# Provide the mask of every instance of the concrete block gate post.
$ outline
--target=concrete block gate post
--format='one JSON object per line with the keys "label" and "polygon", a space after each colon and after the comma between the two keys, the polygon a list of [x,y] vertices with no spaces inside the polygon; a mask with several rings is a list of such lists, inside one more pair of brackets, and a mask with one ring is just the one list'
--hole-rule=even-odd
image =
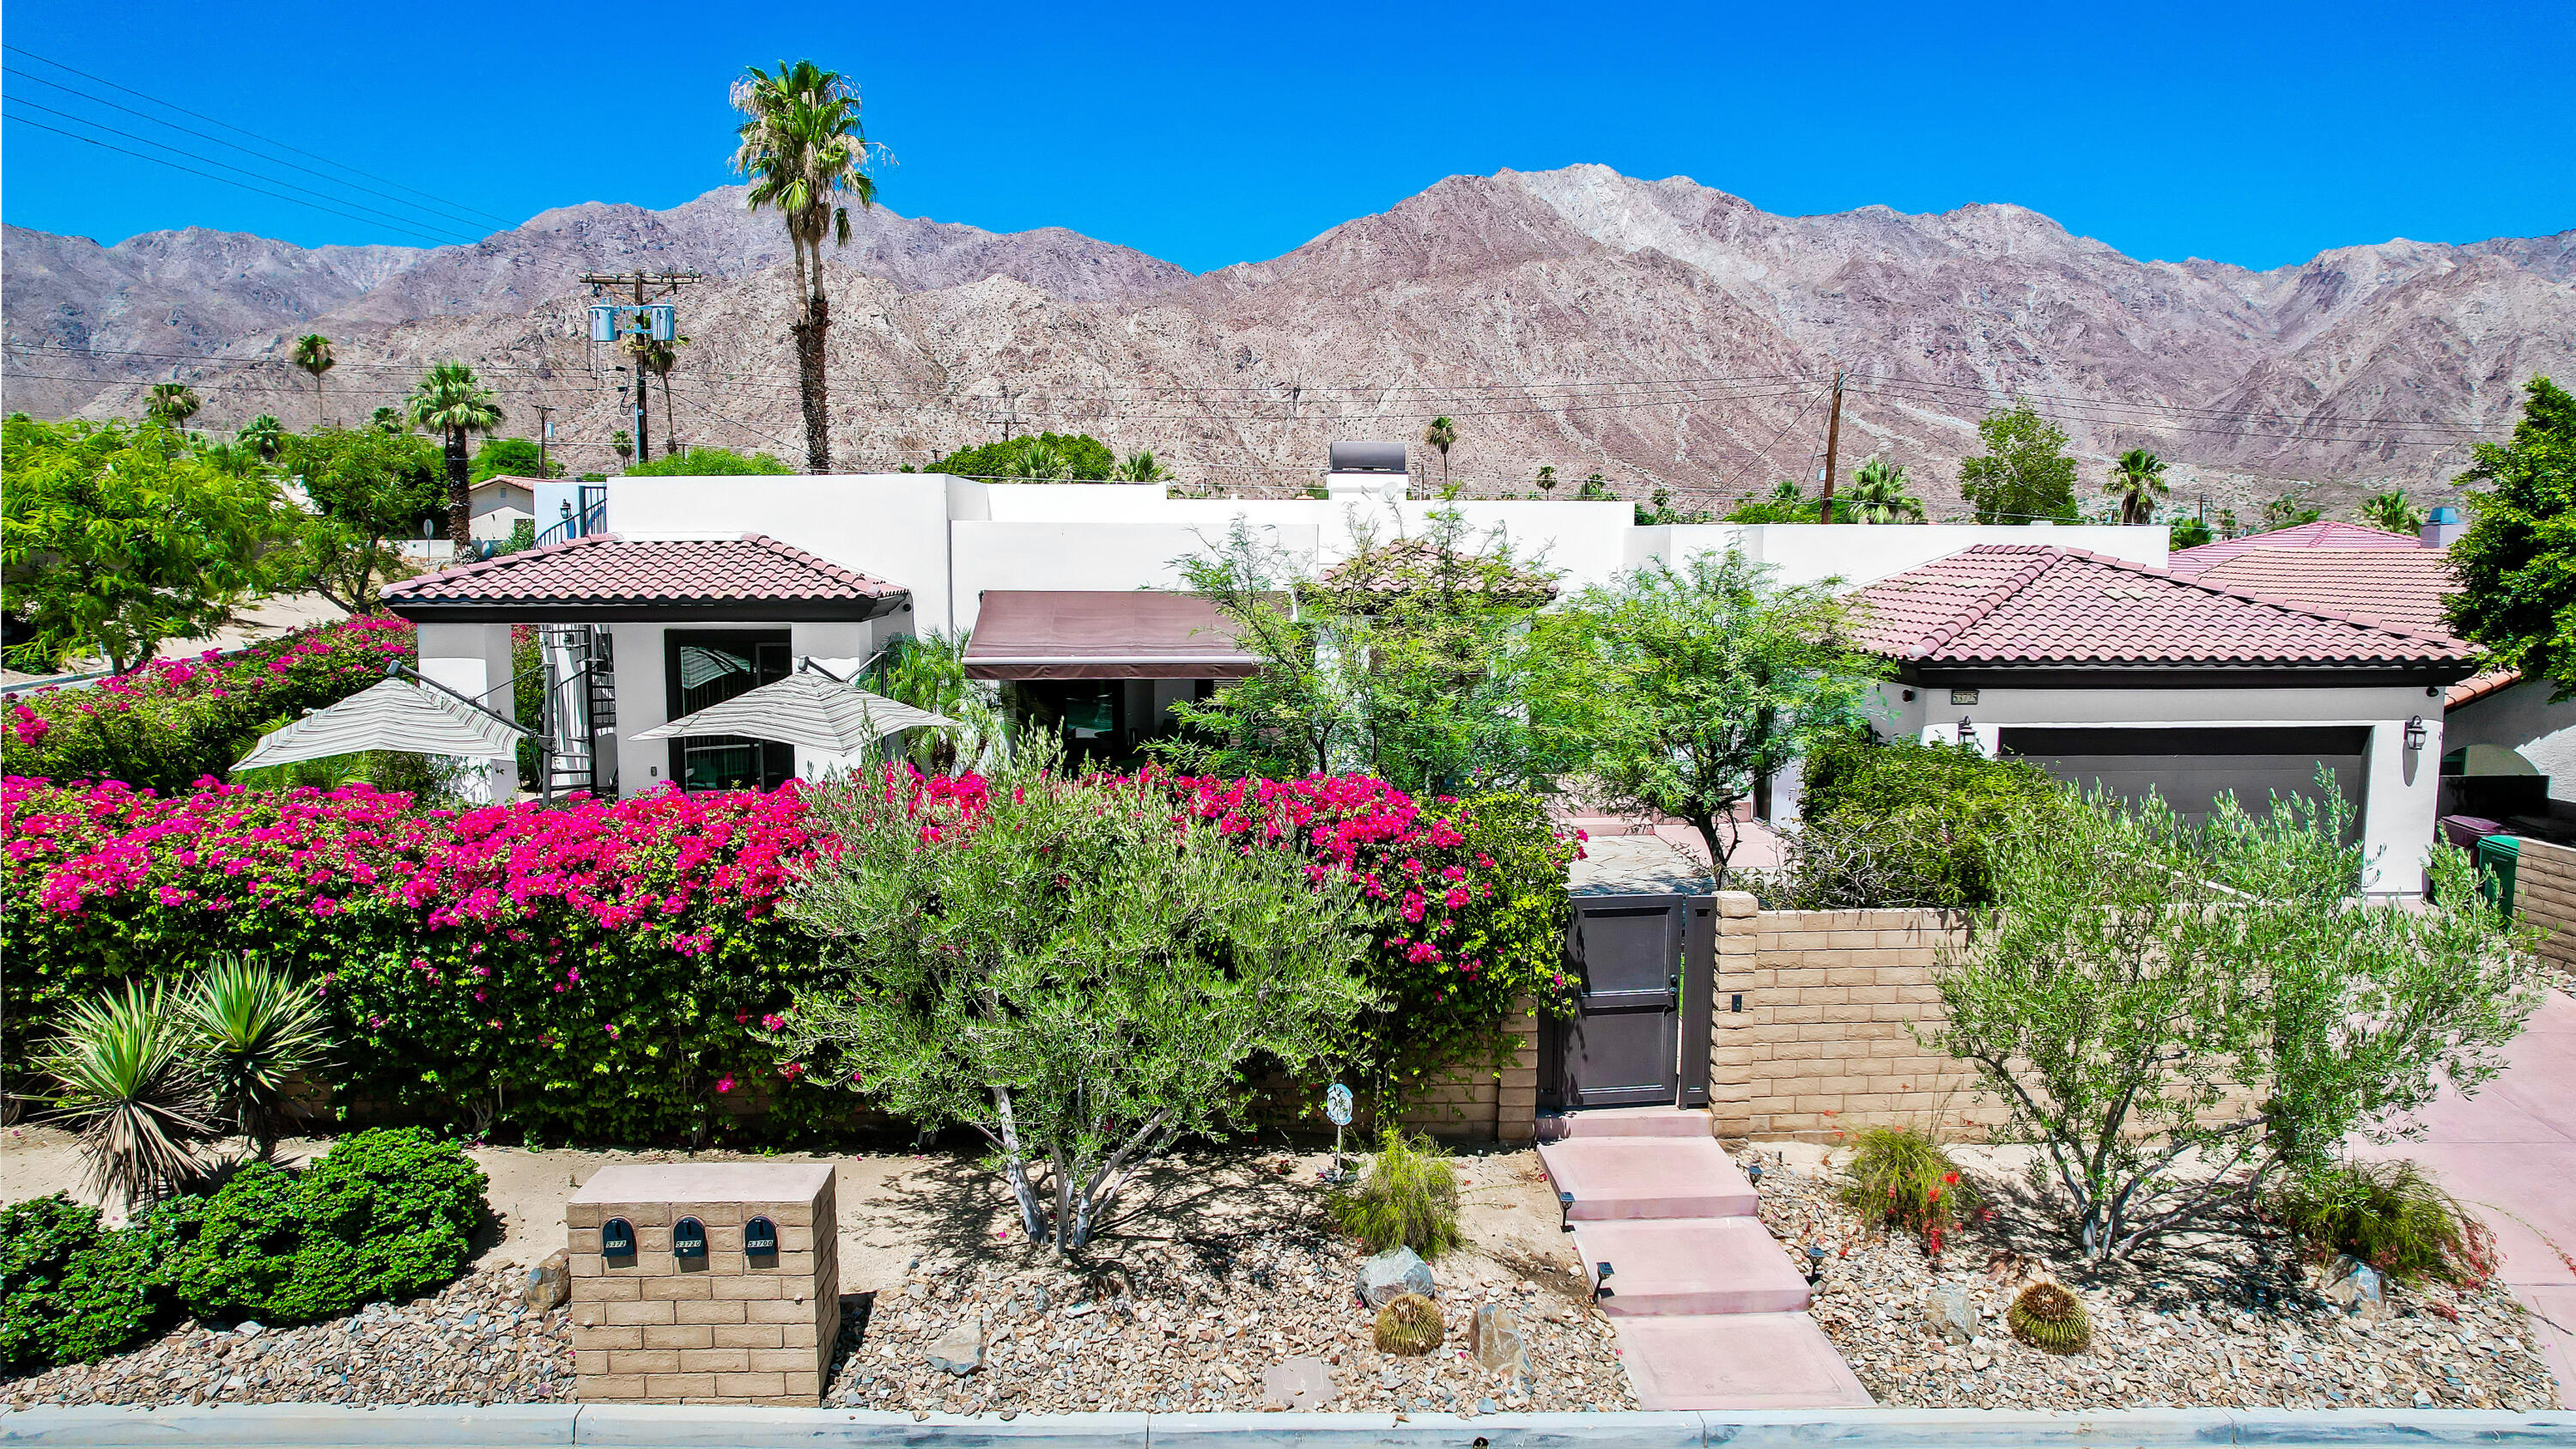
{"label": "concrete block gate post", "polygon": [[834,1170],[829,1163],[677,1163],[602,1167],[567,1203],[577,1394],[582,1401],[679,1402],[815,1406],[821,1399],[840,1325]]}

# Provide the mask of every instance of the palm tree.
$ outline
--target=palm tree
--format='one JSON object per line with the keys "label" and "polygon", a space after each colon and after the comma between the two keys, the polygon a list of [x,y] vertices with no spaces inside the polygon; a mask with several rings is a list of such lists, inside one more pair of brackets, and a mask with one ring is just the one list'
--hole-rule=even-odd
{"label": "palm tree", "polygon": [[460,559],[470,540],[471,519],[469,433],[494,431],[505,419],[491,392],[482,387],[473,369],[460,361],[435,363],[410,399],[410,420],[421,428],[444,437],[447,480],[448,529],[451,543]]}
{"label": "palm tree", "polygon": [[1550,496],[1557,483],[1556,469],[1551,465],[1543,465],[1538,469],[1535,481],[1543,496]]}
{"label": "palm tree", "polygon": [[2169,488],[2162,478],[2166,466],[2157,455],[2143,448],[2134,448],[2121,455],[2115,462],[2105,491],[2119,498],[2120,522],[2137,526],[2151,521],[2157,500],[2168,496]]}
{"label": "palm tree", "polygon": [[1442,496],[1449,497],[1448,455],[1457,438],[1455,426],[1449,416],[1434,417],[1422,433],[1423,442],[1439,451],[1442,465]]}
{"label": "palm tree", "polygon": [[1112,481],[1134,483],[1163,482],[1174,477],[1170,470],[1157,459],[1151,450],[1139,450],[1128,453],[1112,472]]}
{"label": "palm tree", "polygon": [[1873,456],[1861,465],[1843,499],[1848,517],[1858,524],[1922,523],[1925,515],[1921,501],[1907,493],[1906,467]]}
{"label": "palm tree", "polygon": [[669,376],[676,362],[677,348],[690,344],[687,336],[676,336],[669,341],[654,340],[648,335],[635,344],[634,349],[640,371],[659,380],[665,403],[665,424],[666,456],[677,456],[682,452],[675,433]]}
{"label": "palm tree", "polygon": [[297,341],[292,357],[295,366],[311,375],[316,384],[317,404],[316,425],[320,425],[322,419],[323,397],[322,385],[323,377],[336,363],[332,341],[326,336],[317,333],[304,335]]}
{"label": "palm tree", "polygon": [[146,403],[147,416],[168,426],[179,427],[200,410],[201,402],[190,386],[183,383],[166,382],[154,384],[148,389]]}
{"label": "palm tree", "polygon": [[1037,482],[1060,483],[1073,481],[1073,462],[1061,448],[1047,438],[1027,438],[1008,466],[1010,476]]}
{"label": "palm tree", "polygon": [[408,432],[410,425],[401,410],[388,406],[380,406],[371,411],[370,420],[372,425],[388,433],[399,435]]}
{"label": "palm tree", "polygon": [[775,75],[753,66],[733,86],[731,101],[745,116],[733,165],[748,180],[747,207],[779,211],[791,243],[796,298],[791,330],[795,340],[809,474],[830,471],[825,365],[828,310],[820,256],[826,235],[845,246],[850,234],[846,207],[836,203],[837,196],[854,196],[863,208],[873,205],[875,182],[865,173],[871,152],[861,127],[858,93],[839,73],[823,70],[809,61],[780,62]]}
{"label": "palm tree", "polygon": [[285,434],[281,424],[275,416],[261,413],[248,421],[236,434],[236,442],[252,448],[263,461],[274,460],[281,447]]}

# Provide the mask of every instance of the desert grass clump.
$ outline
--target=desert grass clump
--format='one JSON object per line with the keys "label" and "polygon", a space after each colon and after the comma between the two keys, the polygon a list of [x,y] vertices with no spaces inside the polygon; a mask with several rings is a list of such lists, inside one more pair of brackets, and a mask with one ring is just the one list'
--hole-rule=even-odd
{"label": "desert grass clump", "polygon": [[2345,1253],[2389,1277],[2408,1284],[2433,1279],[2469,1288],[2486,1281],[2499,1266],[2493,1233],[2411,1160],[2379,1163],[2340,1163],[2275,1194],[2271,1210],[2298,1235],[2307,1256],[2320,1261]]}
{"label": "desert grass clump", "polygon": [[1458,1220],[1459,1192],[1453,1163],[1426,1137],[1389,1129],[1356,1188],[1334,1192],[1327,1200],[1327,1210],[1338,1227],[1360,1240],[1373,1254],[1405,1246],[1430,1260],[1462,1241]]}
{"label": "desert grass clump", "polygon": [[1381,1352],[1403,1356],[1421,1356],[1438,1347],[1445,1336],[1443,1318],[1437,1305],[1421,1294],[1405,1294],[1392,1299],[1379,1311],[1374,1328],[1374,1343]]}
{"label": "desert grass clump", "polygon": [[1874,1218],[1914,1233],[1923,1240],[1927,1253],[1938,1255],[1963,1214],[1975,1202],[1975,1192],[1940,1145],[1926,1132],[1914,1128],[1880,1127],[1859,1132],[1844,1194],[1847,1202],[1865,1218]]}
{"label": "desert grass clump", "polygon": [[2054,1354],[2082,1353],[2090,1344],[2089,1319],[2079,1299],[2065,1288],[2053,1282],[2041,1281],[2028,1285],[2017,1294],[2007,1310],[2007,1322],[2015,1338],[2028,1345]]}

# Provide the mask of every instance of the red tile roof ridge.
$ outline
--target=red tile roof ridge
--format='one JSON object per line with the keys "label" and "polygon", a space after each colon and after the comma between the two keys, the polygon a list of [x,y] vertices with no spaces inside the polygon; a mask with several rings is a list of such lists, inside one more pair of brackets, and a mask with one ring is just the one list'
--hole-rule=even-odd
{"label": "red tile roof ridge", "polygon": [[434,581],[463,579],[497,571],[506,566],[561,554],[579,548],[597,544],[622,541],[621,536],[614,533],[593,534],[461,564],[407,578],[386,586],[383,592],[388,594],[420,592],[420,587]]}
{"label": "red tile roof ridge", "polygon": [[1999,553],[2027,551],[2039,555],[2030,565],[1999,581],[1946,625],[1918,639],[1912,651],[1917,657],[1930,655],[1983,620],[1987,615],[2050,571],[2062,559],[2084,551],[2056,549],[2043,545],[1992,545],[1973,545],[1961,554],[1984,552]]}
{"label": "red tile roof ridge", "polygon": [[[2196,576],[2176,576],[2171,573],[2127,560],[2089,550],[2059,549],[2062,553],[2211,594],[2256,602],[2293,614],[2391,633],[2415,641],[2455,646],[2463,641],[2439,631],[2417,629],[2323,609],[2288,599],[2204,583]],[[2032,547],[2025,545],[1983,545],[1978,547]]]}
{"label": "red tile roof ridge", "polygon": [[2523,682],[2520,671],[2508,668],[2487,671],[2450,685],[2446,690],[2444,704],[2446,710],[2458,708]]}
{"label": "red tile roof ridge", "polygon": [[884,587],[884,581],[864,575],[768,535],[756,532],[744,532],[738,536],[741,541],[756,544],[782,556],[832,576],[844,583],[865,589],[876,589]]}

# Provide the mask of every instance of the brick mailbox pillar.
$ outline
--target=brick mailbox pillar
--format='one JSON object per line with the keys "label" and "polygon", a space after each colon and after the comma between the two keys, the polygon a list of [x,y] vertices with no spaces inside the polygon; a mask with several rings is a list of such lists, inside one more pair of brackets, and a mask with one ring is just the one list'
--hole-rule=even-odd
{"label": "brick mailbox pillar", "polygon": [[624,1164],[602,1168],[567,1203],[577,1395],[585,1401],[722,1402],[811,1406],[821,1398],[840,1324],[834,1174],[829,1163]]}

